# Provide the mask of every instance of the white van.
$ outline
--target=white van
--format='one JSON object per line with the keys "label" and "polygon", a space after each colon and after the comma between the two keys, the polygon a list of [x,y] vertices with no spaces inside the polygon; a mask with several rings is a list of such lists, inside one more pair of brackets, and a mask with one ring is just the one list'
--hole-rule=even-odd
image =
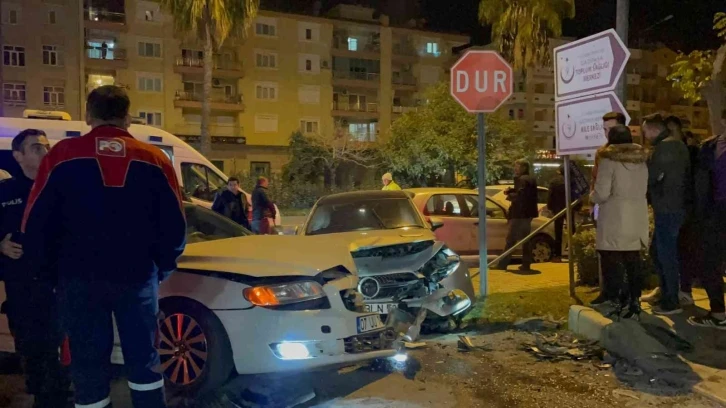
{"label": "white van", "polygon": [[[161,129],[146,125],[132,124],[128,131],[134,138],[157,146],[172,160],[179,180],[186,196],[194,202],[207,208],[211,208],[212,202],[217,191],[226,186],[228,177],[195,149],[177,137]],[[24,114],[25,118],[0,118],[0,168],[16,175],[20,170],[11,153],[11,144],[12,138],[24,129],[32,128],[43,130],[47,135],[52,145],[63,139],[71,137],[78,137],[89,132],[90,128],[85,122],[65,120],[70,117],[64,112],[26,110]],[[278,208],[275,224],[282,225],[281,215]],[[251,197],[249,193],[243,191],[246,195],[249,203]]]}

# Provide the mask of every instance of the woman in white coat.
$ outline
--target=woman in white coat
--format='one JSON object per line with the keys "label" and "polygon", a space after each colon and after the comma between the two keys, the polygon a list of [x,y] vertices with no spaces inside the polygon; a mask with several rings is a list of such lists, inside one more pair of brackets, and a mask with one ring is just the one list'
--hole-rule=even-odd
{"label": "woman in white coat", "polygon": [[624,304],[628,304],[628,311],[625,318],[640,314],[639,299],[642,291],[643,281],[640,251],[648,246],[648,214],[646,197],[648,176],[647,162],[648,152],[641,146],[633,143],[630,130],[625,125],[618,125],[610,129],[608,136],[608,147],[599,151],[600,162],[596,182],[590,198],[593,203],[599,204],[599,214],[596,235],[596,248],[600,252],[603,271],[608,274],[604,295],[615,304],[618,315]]}

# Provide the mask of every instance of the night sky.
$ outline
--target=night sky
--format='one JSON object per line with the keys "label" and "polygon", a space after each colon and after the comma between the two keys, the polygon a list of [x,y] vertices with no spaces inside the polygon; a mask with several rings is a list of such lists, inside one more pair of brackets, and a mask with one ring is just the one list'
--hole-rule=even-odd
{"label": "night sky", "polygon": [[[712,28],[712,18],[717,11],[726,11],[726,0],[630,0],[630,47],[636,47],[639,40],[650,43],[661,42],[675,50],[690,51],[694,49],[716,48],[719,43]],[[478,0],[419,0],[421,5],[421,13],[430,28],[437,30],[451,31],[471,34],[478,30],[478,36],[488,43],[491,29],[480,26],[477,22]],[[615,26],[615,8],[616,0],[576,0],[576,17],[572,20],[566,20],[563,27],[565,36],[583,37]],[[312,9],[313,0],[261,0],[271,8],[302,11]],[[374,7],[383,8],[388,1],[400,4],[412,2],[416,0],[322,0],[323,10],[327,9],[338,3],[366,4]],[[646,29],[668,15],[675,15],[673,19],[646,30]]]}

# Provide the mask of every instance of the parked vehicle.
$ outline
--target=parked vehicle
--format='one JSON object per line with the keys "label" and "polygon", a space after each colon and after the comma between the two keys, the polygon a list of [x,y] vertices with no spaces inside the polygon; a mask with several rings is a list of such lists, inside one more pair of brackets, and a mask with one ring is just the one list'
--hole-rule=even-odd
{"label": "parked vehicle", "polygon": [[[474,190],[442,188],[417,188],[404,190],[412,195],[413,202],[425,217],[443,219],[443,226],[435,231],[437,239],[446,243],[447,246],[460,255],[475,255],[479,254],[478,225],[479,221],[478,210],[478,193]],[[506,237],[508,232],[507,215],[510,204],[508,201],[500,201],[493,197],[487,197],[487,243],[489,256],[502,254],[506,246]],[[554,253],[554,226],[550,225],[532,239],[533,259],[537,263],[550,261]],[[543,216],[532,220],[532,231],[548,221]],[[521,250],[516,250],[514,256],[521,256]]]}
{"label": "parked vehicle", "polygon": [[[173,162],[177,175],[185,193],[194,202],[210,209],[216,193],[221,189],[226,187],[228,177],[195,149],[177,137],[159,128],[138,124],[132,124],[129,129],[129,133],[137,139],[154,145],[160,148]],[[11,153],[11,144],[12,138],[24,129],[31,128],[43,130],[47,135],[51,145],[69,137],[78,137],[88,132],[91,128],[84,122],[58,119],[71,118],[67,113],[26,110],[25,115],[34,118],[0,118],[0,168],[16,175],[20,170]],[[282,225],[282,218],[278,209],[275,225]],[[241,191],[246,195],[251,208],[251,194]]]}
{"label": "parked vehicle", "polygon": [[[485,194],[498,202],[508,202],[507,199],[506,190],[514,187],[514,184],[501,184],[497,185],[492,185],[486,186]],[[538,186],[538,191],[537,198],[539,214],[545,217],[550,218],[552,214],[548,211],[547,206],[549,191],[547,187]]]}
{"label": "parked vehicle", "polygon": [[475,294],[467,268],[460,260],[459,256],[436,237],[433,231],[443,226],[442,220],[431,218],[428,223],[416,209],[408,194],[401,191],[363,191],[329,195],[318,200],[298,234],[306,236],[324,236],[331,242],[342,242],[348,245],[360,278],[358,288],[369,311],[386,314],[399,307],[414,309],[420,308],[427,298],[448,295],[452,306],[444,317],[461,313],[468,309]]}
{"label": "parked vehicle", "polygon": [[[160,287],[160,308],[164,315],[160,328],[161,367],[168,387],[192,394],[214,389],[226,382],[233,373],[246,374],[284,373],[345,365],[395,355],[393,344],[397,334],[385,325],[378,314],[364,311],[362,297],[356,290],[358,279],[347,245],[340,245],[327,237],[257,236],[224,217],[199,205],[185,203],[188,244],[175,272]],[[14,344],[4,315],[0,315],[0,351],[14,352]],[[123,365],[123,356],[117,334],[111,362]],[[0,302],[5,299],[4,286],[0,291]]]}

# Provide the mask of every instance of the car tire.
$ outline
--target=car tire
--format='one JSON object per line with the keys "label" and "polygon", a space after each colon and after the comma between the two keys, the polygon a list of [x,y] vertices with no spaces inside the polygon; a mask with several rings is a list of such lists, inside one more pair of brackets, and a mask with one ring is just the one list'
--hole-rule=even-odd
{"label": "car tire", "polygon": [[230,340],[224,327],[215,314],[200,303],[190,299],[175,297],[160,300],[160,308],[164,315],[164,320],[160,322],[160,338],[158,347],[160,354],[162,372],[167,390],[173,395],[197,396],[218,388],[228,381],[234,369],[233,355]]}
{"label": "car tire", "polygon": [[537,235],[532,240],[532,263],[541,263],[548,262],[552,260],[554,255],[554,240],[546,235]]}

